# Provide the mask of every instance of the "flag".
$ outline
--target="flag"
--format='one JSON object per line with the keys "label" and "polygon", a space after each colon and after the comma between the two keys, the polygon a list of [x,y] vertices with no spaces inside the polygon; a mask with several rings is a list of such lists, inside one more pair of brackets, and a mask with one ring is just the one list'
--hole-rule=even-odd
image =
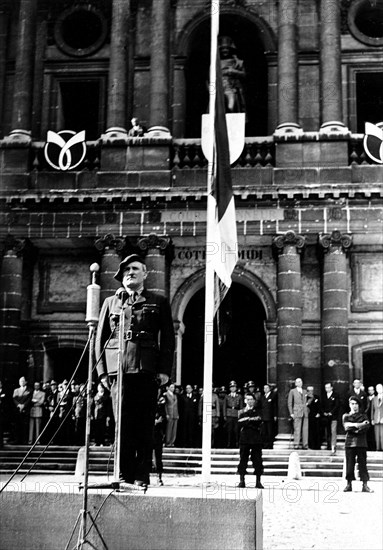
{"label": "flag", "polygon": [[224,95],[219,54],[217,47],[216,70],[214,130],[214,148],[211,187],[212,206],[207,220],[210,225],[210,234],[214,246],[215,252],[212,258],[215,276],[215,283],[214,310],[216,314],[218,309],[231,285],[233,272],[237,261],[238,254],[234,196],[232,188],[229,144],[226,120]]}

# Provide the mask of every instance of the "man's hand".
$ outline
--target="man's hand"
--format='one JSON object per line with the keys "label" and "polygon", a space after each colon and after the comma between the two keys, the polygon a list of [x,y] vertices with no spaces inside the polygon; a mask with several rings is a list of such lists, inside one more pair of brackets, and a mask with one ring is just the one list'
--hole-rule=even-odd
{"label": "man's hand", "polygon": [[157,375],[157,379],[160,380],[161,384],[161,385],[165,385],[169,380],[169,376],[166,374],[160,373]]}

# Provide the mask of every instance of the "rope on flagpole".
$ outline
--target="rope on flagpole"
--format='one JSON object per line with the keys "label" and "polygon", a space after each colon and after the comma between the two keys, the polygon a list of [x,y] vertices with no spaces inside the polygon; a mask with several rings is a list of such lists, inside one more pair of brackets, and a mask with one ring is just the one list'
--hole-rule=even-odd
{"label": "rope on flagpole", "polygon": [[205,293],[205,319],[204,342],[204,370],[203,393],[202,438],[202,483],[209,483],[211,472],[211,445],[212,423],[212,390],[213,356],[214,316],[214,269],[212,256],[216,251],[216,244],[212,240],[211,228],[215,215],[215,209],[211,191],[212,179],[214,175],[215,156],[215,130],[216,75],[216,65],[219,25],[219,0],[212,0],[211,7],[211,52],[209,86],[209,148],[207,182],[207,224],[206,247],[206,270]]}

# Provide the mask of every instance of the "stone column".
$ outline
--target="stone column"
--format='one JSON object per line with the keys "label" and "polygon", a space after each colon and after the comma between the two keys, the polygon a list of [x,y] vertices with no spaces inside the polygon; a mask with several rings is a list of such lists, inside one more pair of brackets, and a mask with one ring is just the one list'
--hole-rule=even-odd
{"label": "stone column", "polygon": [[120,238],[116,238],[111,233],[95,241],[95,248],[101,253],[100,272],[99,284],[101,288],[100,297],[100,303],[102,304],[106,297],[111,296],[117,289],[121,285],[114,277],[115,274],[121,261],[120,253],[123,251],[125,243],[124,239]]}
{"label": "stone column", "polygon": [[272,242],[278,254],[278,277],[277,282],[278,286],[277,297],[278,316],[277,321],[277,373],[278,399],[278,433],[289,433],[290,429],[288,420],[287,397],[293,382],[297,377],[302,377],[303,372],[302,361],[302,310],[300,253],[304,247],[305,241],[304,237],[296,235],[294,231],[289,231],[282,235],[276,236]]}
{"label": "stone column", "polygon": [[0,138],[3,134],[3,122],[2,118],[3,108],[4,92],[6,69],[6,48],[8,32],[9,14],[7,9],[2,5],[0,5]]}
{"label": "stone column", "polygon": [[172,115],[173,121],[172,133],[175,138],[179,138],[184,137],[185,129],[185,116],[186,94],[185,67],[186,57],[177,57],[174,61],[174,81],[173,92],[172,107],[173,111]]}
{"label": "stone column", "polygon": [[332,382],[337,392],[344,396],[349,388],[349,353],[348,330],[348,315],[349,295],[347,281],[347,262],[346,253],[352,245],[352,236],[336,230],[329,234],[323,234],[319,236],[319,243],[323,252],[322,313],[322,352],[323,384],[328,381]]}
{"label": "stone column", "polygon": [[341,54],[341,28],[340,30],[341,18],[340,12],[341,6],[340,0],[320,0],[320,62],[321,104],[322,132],[335,131],[347,131],[343,122],[342,97]]}
{"label": "stone column", "polygon": [[15,383],[21,374],[20,365],[21,318],[22,298],[22,282],[23,260],[22,254],[25,247],[25,240],[18,240],[9,235],[5,242],[0,277],[0,379],[7,380],[11,383]]}
{"label": "stone column", "polygon": [[127,137],[126,124],[127,92],[128,45],[130,8],[130,0],[113,0],[112,9],[111,41],[110,46],[109,78],[108,95],[107,124],[106,134],[116,138]]}
{"label": "stone column", "polygon": [[16,53],[14,83],[12,118],[12,128],[11,135],[20,140],[29,140],[31,133],[32,89],[33,91],[34,57],[35,35],[37,4],[37,0],[20,0],[18,28],[16,42]]}
{"label": "stone column", "polygon": [[36,48],[34,66],[34,73],[32,121],[32,134],[35,139],[45,139],[45,136],[41,136],[41,126],[43,102],[44,77],[45,52],[47,41],[48,15],[48,9],[39,9],[37,16],[36,43]]}
{"label": "stone column", "polygon": [[169,101],[168,89],[169,91],[169,37],[170,15],[170,0],[156,0],[152,2],[152,22],[151,45],[150,82],[150,124],[149,133],[155,133],[157,136],[162,134],[169,135],[168,125]]}
{"label": "stone column", "polygon": [[139,249],[146,252],[146,263],[148,274],[145,285],[147,289],[165,296],[169,296],[169,286],[170,288],[169,271],[170,263],[173,258],[173,246],[170,238],[166,236],[158,236],[155,234],[150,234],[149,236],[139,239],[137,244]]}
{"label": "stone column", "polygon": [[290,0],[280,0],[278,11],[278,125],[276,133],[281,134],[295,132],[302,132],[298,122],[298,109],[299,105],[298,84],[298,65],[297,44],[298,28],[297,30],[298,3]]}

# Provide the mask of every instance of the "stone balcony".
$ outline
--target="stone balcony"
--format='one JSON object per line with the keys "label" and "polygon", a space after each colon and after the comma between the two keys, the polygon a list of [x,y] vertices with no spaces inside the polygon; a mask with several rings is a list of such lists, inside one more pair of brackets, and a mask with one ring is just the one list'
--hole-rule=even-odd
{"label": "stone balcony", "polygon": [[[207,162],[202,152],[201,139],[179,139],[151,137],[116,139],[105,139],[104,135],[99,141],[87,142],[86,155],[81,165],[75,171],[58,171],[49,166],[44,155],[45,142],[11,142],[5,139],[0,141],[0,196],[7,199],[38,200],[48,196],[52,201],[55,196],[89,197],[114,196],[117,189],[119,194],[161,196],[170,200],[175,196],[197,196],[206,194],[206,172]],[[383,189],[383,167],[372,163],[363,151],[363,134],[322,134],[317,131],[287,136],[246,137],[243,152],[232,168],[234,192],[245,200],[249,195],[259,198],[331,197],[335,198],[360,196],[367,197],[380,197]]]}

